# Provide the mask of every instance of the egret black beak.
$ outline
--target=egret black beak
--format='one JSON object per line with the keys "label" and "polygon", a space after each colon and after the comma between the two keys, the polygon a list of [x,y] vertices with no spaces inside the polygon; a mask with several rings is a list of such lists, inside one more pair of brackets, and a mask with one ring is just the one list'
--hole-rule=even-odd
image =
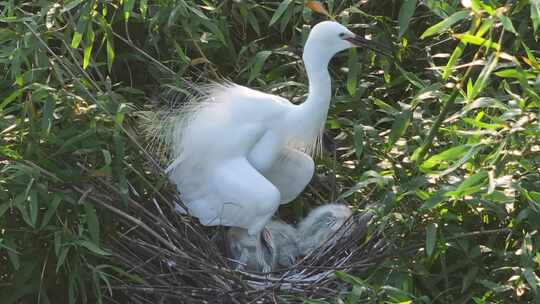
{"label": "egret black beak", "polygon": [[389,57],[393,57],[389,49],[386,47],[382,45],[371,40],[366,39],[361,37],[357,35],[353,37],[346,38],[344,39],[348,41],[354,45],[360,47],[364,47],[373,51],[379,54],[381,54]]}

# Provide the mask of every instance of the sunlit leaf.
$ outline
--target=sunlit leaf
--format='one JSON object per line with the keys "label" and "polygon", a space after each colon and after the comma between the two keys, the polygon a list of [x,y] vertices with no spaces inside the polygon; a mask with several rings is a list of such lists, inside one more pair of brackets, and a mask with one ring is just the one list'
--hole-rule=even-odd
{"label": "sunlit leaf", "polygon": [[269,23],[269,26],[272,26],[283,14],[288,7],[292,0],[283,0],[278,7],[274,13]]}
{"label": "sunlit leaf", "polygon": [[422,34],[420,38],[424,39],[428,37],[442,32],[446,30],[456,23],[467,17],[469,14],[469,12],[465,10],[464,11],[460,11],[455,13],[442,21],[430,27]]}
{"label": "sunlit leaf", "polygon": [[399,13],[398,21],[399,25],[399,37],[403,36],[403,35],[407,30],[409,26],[411,19],[414,14],[416,7],[417,0],[404,0],[401,5]]}
{"label": "sunlit leaf", "polygon": [[437,240],[437,227],[434,223],[430,223],[427,227],[426,232],[426,253],[428,257],[431,257],[434,251]]}

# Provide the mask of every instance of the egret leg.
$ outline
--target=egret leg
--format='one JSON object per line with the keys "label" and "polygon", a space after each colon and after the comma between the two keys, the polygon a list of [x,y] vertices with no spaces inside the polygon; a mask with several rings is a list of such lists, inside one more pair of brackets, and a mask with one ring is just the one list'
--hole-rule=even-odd
{"label": "egret leg", "polygon": [[[279,190],[253,167],[244,157],[225,161],[216,167],[209,182],[213,184],[211,188],[216,189],[222,202],[208,206],[208,204],[189,204],[190,212],[201,219],[207,225],[220,225],[236,227],[248,229],[248,233],[251,235],[259,234],[275,212],[279,206],[281,198]],[[202,208],[204,205],[206,209]]]}
{"label": "egret leg", "polygon": [[315,167],[313,159],[305,153],[291,148],[286,148],[281,154],[277,160],[273,163],[272,167],[264,171],[263,174],[270,182],[278,188],[281,194],[281,204],[285,204],[290,202],[296,198],[305,188],[309,183],[313,176]]}

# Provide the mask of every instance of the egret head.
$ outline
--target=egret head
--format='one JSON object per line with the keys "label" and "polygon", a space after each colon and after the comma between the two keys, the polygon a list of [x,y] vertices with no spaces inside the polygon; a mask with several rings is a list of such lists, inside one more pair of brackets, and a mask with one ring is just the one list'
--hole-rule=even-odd
{"label": "egret head", "polygon": [[376,51],[380,51],[372,42],[355,34],[339,23],[332,21],[323,21],[313,27],[309,35],[304,48],[304,61],[314,61],[312,60],[323,61],[330,60],[334,55],[341,51],[354,47],[364,47]]}

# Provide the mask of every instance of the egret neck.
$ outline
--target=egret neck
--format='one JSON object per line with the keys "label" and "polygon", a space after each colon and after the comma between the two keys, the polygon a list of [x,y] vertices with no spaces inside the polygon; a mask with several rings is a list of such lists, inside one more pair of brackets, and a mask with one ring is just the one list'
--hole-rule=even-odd
{"label": "egret neck", "polygon": [[330,75],[328,71],[328,64],[333,55],[326,52],[326,48],[307,43],[304,50],[303,59],[308,78],[309,86],[308,96],[305,102],[300,105],[292,123],[303,133],[298,135],[305,144],[312,144],[320,134],[326,120],[329,108],[331,97],[331,82]]}

